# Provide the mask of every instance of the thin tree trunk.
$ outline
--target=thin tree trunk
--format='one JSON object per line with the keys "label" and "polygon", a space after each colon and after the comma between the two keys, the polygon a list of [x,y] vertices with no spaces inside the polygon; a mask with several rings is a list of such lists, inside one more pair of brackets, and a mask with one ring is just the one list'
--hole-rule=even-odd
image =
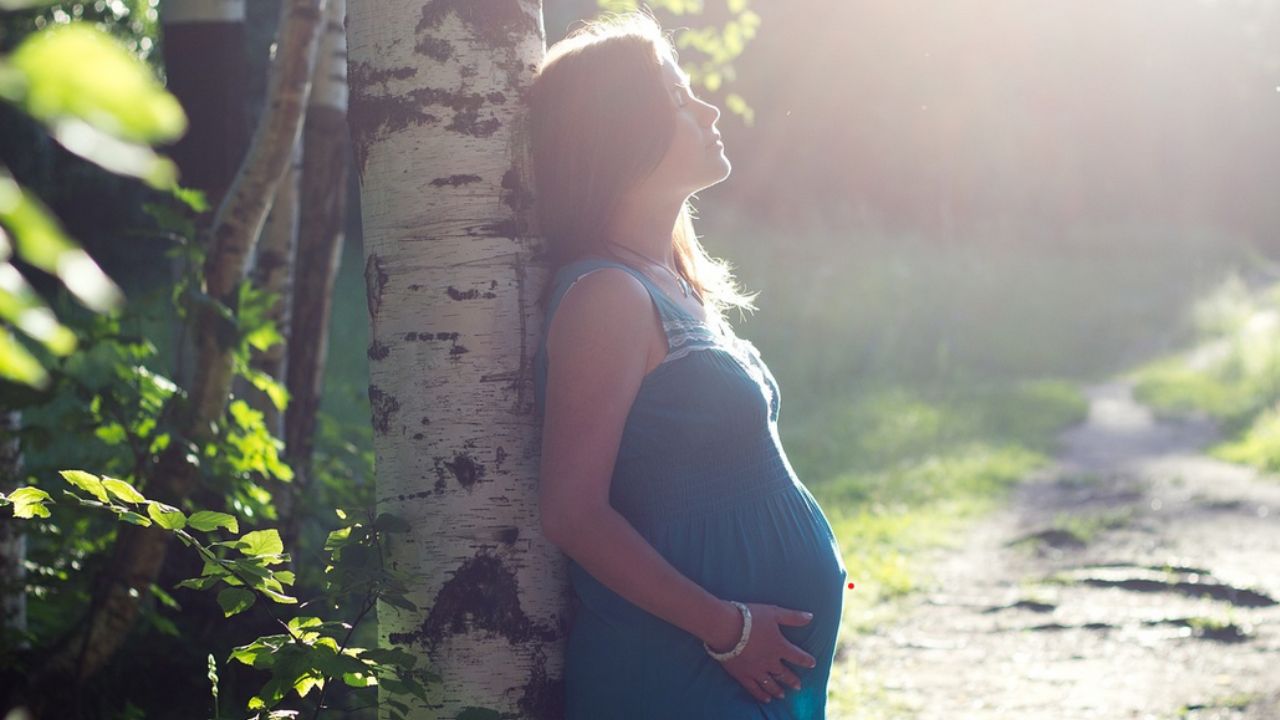
{"label": "thin tree trunk", "polygon": [[[21,521],[14,518],[10,512],[0,513],[0,620],[0,625],[7,636],[19,635],[27,630],[25,582],[26,535]],[[7,494],[22,484],[23,463],[18,433],[21,423],[21,413],[17,411],[3,411],[0,415],[0,490]],[[15,647],[26,647],[26,641],[15,642]]]}
{"label": "thin tree trunk", "polygon": [[[290,348],[284,338],[289,338],[292,313],[292,287],[294,280],[294,260],[298,242],[299,222],[299,186],[302,162],[302,144],[299,138],[291,154],[288,168],[278,184],[268,217],[251,262],[250,276],[258,289],[279,296],[266,316],[275,323],[283,339],[263,351],[253,349],[250,365],[280,382],[284,380]],[[236,394],[245,398],[254,409],[263,412],[265,424],[274,437],[283,437],[283,415],[266,394],[241,379],[236,382]]]}
{"label": "thin tree trunk", "polygon": [[349,17],[351,107],[349,121],[360,180],[371,344],[369,349],[378,510],[406,518],[412,531],[389,537],[391,564],[415,580],[410,597],[421,609],[410,613],[386,604],[379,606],[379,644],[409,649],[444,680],[430,686],[426,708],[410,698],[414,718],[454,718],[467,707],[492,708],[502,717],[559,718],[563,715],[563,644],[568,607],[565,557],[541,535],[537,499],[538,431],[532,405],[531,362],[539,318],[536,297],[546,270],[531,263],[541,244],[529,236],[524,219],[529,197],[522,133],[523,93],[545,51],[540,1],[388,0],[351,6]]}
{"label": "thin tree trunk", "polygon": [[326,10],[325,34],[322,38],[303,135],[304,154],[301,189],[301,215],[294,281],[286,385],[291,397],[285,416],[286,459],[296,474],[288,492],[276,501],[284,522],[282,534],[286,547],[294,547],[302,519],[296,509],[296,502],[310,487],[315,431],[327,354],[332,295],[342,249],[348,182],[349,145],[346,120],[347,96],[346,0],[329,0]]}
{"label": "thin tree trunk", "polygon": [[[283,4],[278,49],[272,71],[267,108],[239,172],[214,218],[205,273],[206,293],[214,299],[234,308],[235,291],[246,275],[246,262],[261,231],[276,186],[285,172],[297,136],[308,91],[325,0],[288,0]],[[109,562],[94,593],[93,608],[85,626],[57,649],[36,680],[45,702],[55,699],[47,691],[57,686],[57,676],[68,672],[78,681],[93,675],[112,657],[138,616],[140,602],[147,597],[164,559],[169,533],[160,529],[122,524]],[[232,337],[213,309],[202,308],[195,319],[197,362],[193,382],[178,422],[183,434],[198,444],[208,441],[211,423],[223,417],[231,385]],[[148,496],[178,506],[200,483],[199,469],[188,463],[184,444],[175,442],[162,454],[146,486]],[[38,716],[55,710],[44,706]]]}
{"label": "thin tree trunk", "polygon": [[[161,8],[162,46],[167,88],[181,102],[189,119],[188,132],[168,151],[179,166],[182,185],[203,191],[211,207],[216,208],[224,198],[246,151],[250,134],[247,102],[248,68],[246,49],[246,0],[166,0]],[[183,387],[190,385],[195,349],[190,333],[174,332],[175,369],[174,378]],[[175,282],[182,271],[180,259],[174,259],[171,270]],[[206,226],[213,216],[208,212],[203,219]]]}

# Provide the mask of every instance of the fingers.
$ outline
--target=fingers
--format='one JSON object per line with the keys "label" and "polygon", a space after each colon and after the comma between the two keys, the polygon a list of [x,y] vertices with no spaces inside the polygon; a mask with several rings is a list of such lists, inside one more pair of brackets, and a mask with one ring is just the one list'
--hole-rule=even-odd
{"label": "fingers", "polygon": [[771,702],[772,696],[763,688],[760,683],[752,678],[738,678],[740,683],[757,702],[764,703]]}
{"label": "fingers", "polygon": [[809,669],[816,667],[816,660],[810,655],[803,650],[791,644],[789,656],[782,658],[799,667],[803,667]]}
{"label": "fingers", "polygon": [[792,626],[802,626],[807,624],[811,621],[813,617],[812,613],[796,610],[784,609],[780,608],[780,611],[777,617],[777,623]]}
{"label": "fingers", "polygon": [[784,697],[787,690],[797,691],[801,689],[801,682],[794,674],[784,669],[770,672],[769,677],[760,681],[761,687],[773,694],[776,697],[780,698]]}
{"label": "fingers", "polygon": [[778,680],[771,676],[759,681],[759,686],[774,697],[781,698],[785,698],[785,693]]}

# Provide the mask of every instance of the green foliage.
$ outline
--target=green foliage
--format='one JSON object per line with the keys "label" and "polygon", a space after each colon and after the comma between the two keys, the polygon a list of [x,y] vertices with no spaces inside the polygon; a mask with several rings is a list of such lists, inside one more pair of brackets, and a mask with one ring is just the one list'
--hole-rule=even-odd
{"label": "green foliage", "polygon": [[0,68],[0,95],[45,124],[53,137],[68,150],[112,172],[137,177],[158,189],[172,186],[176,177],[175,164],[154,154],[149,144],[173,141],[186,131],[186,117],[178,101],[163,88],[147,67],[107,33],[82,22],[47,28],[28,37]]}
{"label": "green foliage", "polygon": [[[686,58],[681,64],[693,83],[701,86],[711,93],[719,92],[726,83],[731,83],[737,78],[733,63],[744,51],[749,41],[755,37],[761,22],[760,16],[749,8],[749,0],[726,0],[724,8],[715,15],[724,18],[723,25],[710,24],[696,29],[682,25],[675,35],[675,48],[685,53]],[[659,13],[665,12],[676,18],[709,15],[702,0],[657,0],[645,4]],[[740,94],[730,92],[725,95],[725,106],[733,113],[739,115],[747,126],[754,125],[754,111]],[[636,0],[597,0],[598,7],[604,12],[622,13],[636,11],[641,4]]]}
{"label": "green foliage", "polygon": [[[51,25],[26,37],[7,57],[0,57],[0,99],[13,104],[44,125],[51,137],[66,149],[110,171],[139,178],[158,188],[173,188],[177,172],[173,163],[153,153],[150,144],[176,140],[186,129],[186,117],[176,99],[166,92],[146,66],[106,32],[82,22]],[[41,271],[54,274],[81,303],[99,313],[118,307],[122,294],[91,258],[64,233],[57,221],[35,197],[17,184],[4,167],[0,166],[0,377],[44,389],[50,382],[42,363],[9,329],[15,327],[54,356],[66,356],[75,348],[74,335],[62,325],[9,260],[12,253]],[[4,8],[26,7],[30,3],[9,1]]]}
{"label": "green foliage", "polygon": [[[380,685],[392,693],[411,695],[426,703],[426,682],[439,679],[438,674],[414,669],[416,657],[400,649],[367,649],[350,645],[355,629],[381,601],[410,610],[417,607],[405,597],[408,591],[403,574],[385,568],[383,535],[408,531],[408,522],[385,512],[365,522],[355,522],[331,533],[325,547],[331,560],[325,569],[329,579],[325,591],[306,605],[356,609],[354,622],[328,621],[316,615],[300,615],[286,619],[267,609],[285,633],[263,636],[233,649],[228,659],[270,673],[270,677],[246,705],[256,718],[283,717],[292,712],[278,707],[292,695],[302,700],[318,689],[314,707],[319,713],[327,686],[340,679],[348,687],[373,694]],[[275,568],[290,560],[276,529],[253,530],[237,537],[213,541],[195,534],[226,530],[236,533],[235,519],[223,513],[196,511],[188,521],[181,511],[147,498],[128,482],[79,470],[61,472],[69,484],[89,497],[66,491],[79,505],[112,511],[121,521],[151,523],[174,534],[185,545],[194,549],[205,562],[200,576],[181,581],[177,586],[201,591],[217,589],[216,601],[227,618],[252,609],[260,596],[276,605],[296,605],[299,601],[283,591],[295,581],[293,572]],[[12,505],[15,518],[49,517],[50,496],[40,488],[24,487],[0,498],[0,503]],[[219,716],[216,663],[211,655],[208,663],[215,717]],[[405,719],[408,706],[391,698],[388,703],[389,715],[397,720]],[[177,607],[173,598],[157,587],[155,591],[164,603]],[[131,509],[146,506],[150,520]]]}
{"label": "green foliage", "polygon": [[1250,289],[1239,277],[1232,276],[1193,306],[1190,318],[1196,332],[1196,344],[1189,352],[1157,359],[1135,370],[1135,396],[1164,415],[1199,413],[1219,421],[1228,437],[1209,452],[1226,461],[1247,464],[1269,472],[1280,471],[1280,320],[1280,285]]}
{"label": "green foliage", "polygon": [[46,518],[51,516],[46,504],[51,498],[46,492],[38,488],[30,487],[24,487],[16,490],[6,497],[0,492],[0,500],[5,504],[12,504],[14,516],[20,518],[30,518],[37,517]]}

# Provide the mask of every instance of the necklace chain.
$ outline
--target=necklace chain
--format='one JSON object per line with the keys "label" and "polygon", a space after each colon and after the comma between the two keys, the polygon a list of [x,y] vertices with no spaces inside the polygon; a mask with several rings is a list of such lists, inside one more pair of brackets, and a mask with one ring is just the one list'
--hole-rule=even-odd
{"label": "necklace chain", "polygon": [[665,264],[657,262],[647,256],[632,249],[609,240],[609,244],[627,251],[646,260],[648,263],[659,267],[671,275],[676,281],[684,297],[688,298],[690,291],[690,287],[685,278],[669,268]]}

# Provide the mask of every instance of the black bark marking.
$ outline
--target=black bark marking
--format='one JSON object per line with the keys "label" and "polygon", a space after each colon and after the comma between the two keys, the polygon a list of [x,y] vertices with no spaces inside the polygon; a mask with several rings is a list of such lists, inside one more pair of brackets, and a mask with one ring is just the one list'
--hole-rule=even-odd
{"label": "black bark marking", "polygon": [[430,609],[420,626],[412,632],[390,634],[389,641],[394,645],[414,643],[434,652],[448,636],[485,631],[502,636],[513,644],[523,644],[533,641],[548,642],[562,636],[556,628],[534,622],[521,610],[516,577],[500,559],[483,551],[456,569],[428,605]]}
{"label": "black bark marking", "polygon": [[485,120],[479,120],[477,111],[472,110],[466,110],[455,113],[452,123],[447,125],[446,129],[464,134],[482,138],[492,136],[502,125],[501,121],[496,118],[492,118]]}
{"label": "black bark marking", "polygon": [[439,118],[424,112],[413,93],[398,93],[390,91],[385,85],[391,80],[404,80],[416,75],[416,69],[412,67],[381,69],[365,63],[349,63],[349,91],[348,122],[357,169],[362,180],[367,160],[368,150],[375,136],[384,129],[392,131],[402,129],[412,124],[425,124],[429,122],[438,122]]}
{"label": "black bark marking", "polygon": [[430,424],[429,418],[425,416],[423,416],[420,421],[422,425],[426,425]]}
{"label": "black bark marking", "polygon": [[420,440],[424,439],[425,435],[422,433],[416,433],[412,436],[414,440]]}
{"label": "black bark marking", "polygon": [[451,299],[457,301],[475,299],[479,298],[490,299],[496,298],[496,294],[488,291],[483,292],[479,290],[475,289],[464,291],[460,291],[450,285],[446,291]]}
{"label": "black bark marking", "polygon": [[494,91],[485,96],[490,103],[499,104],[506,102],[506,96],[502,93],[498,91]]}
{"label": "black bark marking", "polygon": [[422,498],[432,496],[431,492],[424,491],[422,492],[407,494],[402,494],[398,495],[398,500],[403,502],[404,501]]}
{"label": "black bark marking", "polygon": [[385,434],[389,432],[391,417],[400,407],[398,400],[394,397],[387,394],[376,386],[370,385],[368,391],[372,414],[372,423],[374,431],[380,434]]}
{"label": "black bark marking", "polygon": [[366,262],[365,274],[367,301],[370,318],[376,320],[378,316],[381,304],[383,290],[388,279],[388,275],[382,267],[379,255],[371,253]]}
{"label": "black bark marking", "polygon": [[524,223],[514,218],[494,223],[484,224],[468,230],[468,235],[475,237],[503,237],[515,239],[526,236]]}
{"label": "black bark marking", "polygon": [[504,173],[501,183],[501,201],[516,212],[520,213],[532,207],[534,199],[532,194],[523,184],[520,179],[520,174],[515,167],[509,169]]}
{"label": "black bark marking", "polygon": [[495,452],[495,469],[501,470],[502,464],[507,459],[507,453],[504,447],[498,446]]}
{"label": "black bark marking", "polygon": [[468,26],[479,40],[495,50],[505,50],[527,35],[538,33],[538,21],[525,12],[517,0],[435,0],[423,8],[422,16],[416,28],[417,33],[437,28],[449,13],[455,14],[458,19]]}
{"label": "black bark marking", "polygon": [[498,533],[498,539],[502,542],[509,545],[515,543],[519,536],[519,528],[515,527],[507,527],[499,530]]}
{"label": "black bark marking", "polygon": [[434,467],[437,477],[436,488],[441,488],[441,483],[451,475],[460,485],[469,490],[473,488],[477,482],[484,478],[485,472],[485,466],[476,462],[473,458],[466,454],[459,452],[451,461],[439,456],[433,458]]}
{"label": "black bark marking", "polygon": [[450,356],[456,356],[470,352],[465,346],[454,344],[450,349]]}
{"label": "black bark marking", "polygon": [[370,344],[367,353],[369,360],[379,361],[385,359],[389,354],[390,349],[387,345],[383,344],[376,340]]}
{"label": "black bark marking", "polygon": [[454,56],[454,49],[451,43],[444,39],[432,36],[428,36],[421,38],[415,46],[416,51],[438,62],[445,62]]}
{"label": "black bark marking", "polygon": [[431,181],[432,186],[457,186],[482,181],[481,177],[477,175],[467,174],[456,174],[447,177],[437,178]]}
{"label": "black bark marking", "polygon": [[566,691],[564,678],[549,678],[546,671],[546,655],[539,647],[533,657],[533,666],[529,678],[517,703],[521,716],[541,720],[558,720],[566,715]]}

